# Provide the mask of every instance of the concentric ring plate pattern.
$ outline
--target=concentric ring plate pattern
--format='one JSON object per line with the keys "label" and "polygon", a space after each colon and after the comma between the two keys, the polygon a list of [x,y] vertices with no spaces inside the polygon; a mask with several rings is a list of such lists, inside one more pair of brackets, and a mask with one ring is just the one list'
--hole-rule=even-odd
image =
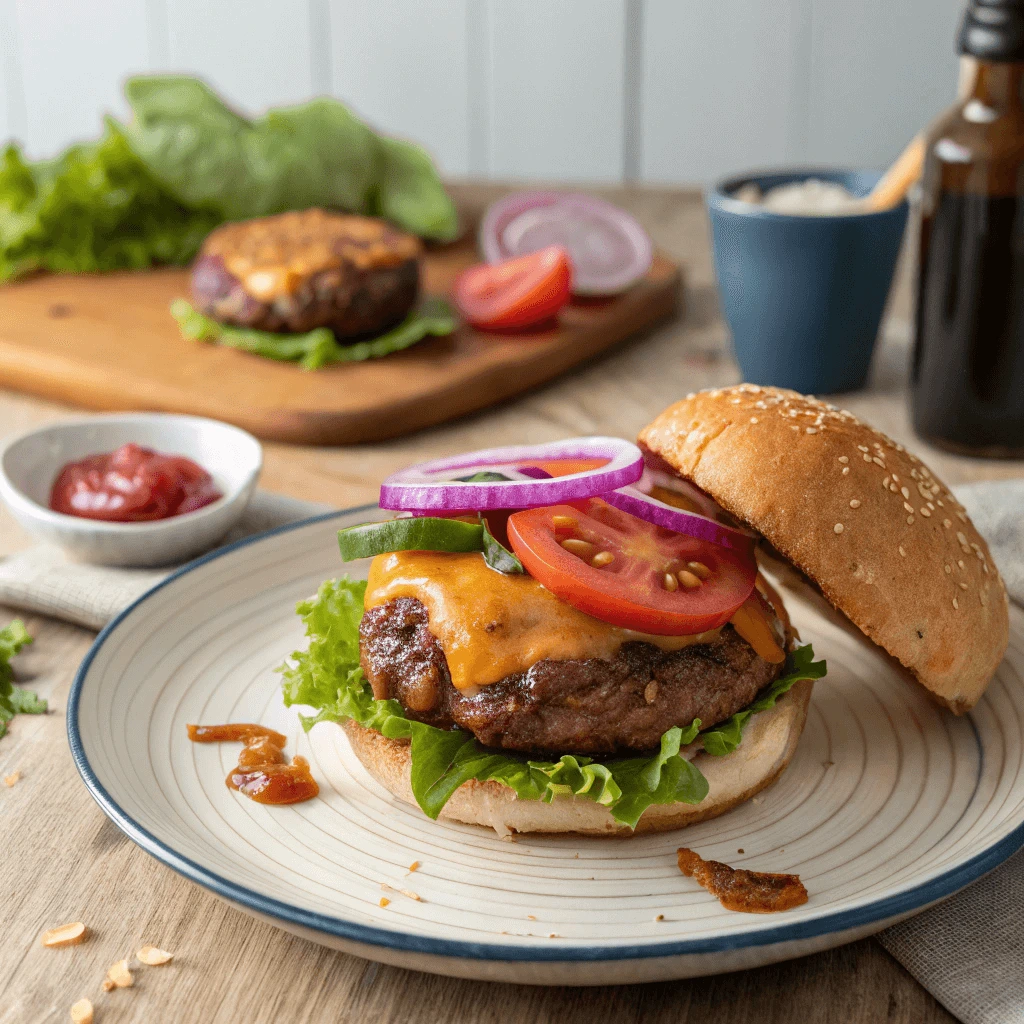
{"label": "concentric ring plate pattern", "polygon": [[[352,755],[341,728],[326,722],[304,735],[294,710],[282,707],[275,668],[304,640],[293,605],[339,571],[335,530],[375,515],[375,510],[357,509],[274,531],[194,562],[143,597],[103,631],[79,671],[68,706],[69,741],[80,772],[100,806],[131,838],[159,860],[245,910],[313,940],[384,962],[457,976],[547,984],[601,984],[646,981],[740,969],[820,950],[872,932],[956,892],[1024,846],[1024,615],[1012,609],[1011,650],[983,699],[970,715],[959,719],[934,705],[858,634],[804,603],[786,599],[800,632],[829,663],[829,676],[816,686],[805,732],[793,763],[774,786],[724,817],[679,832],[626,839],[500,837],[485,829],[431,821],[375,784]],[[248,802],[223,784],[238,748],[189,744],[185,724],[258,720],[287,733],[290,751],[308,756],[322,789],[318,799],[290,807],[267,807]],[[799,873],[811,894],[807,905],[781,915],[731,914],[677,870],[674,849],[683,844],[735,866]]]}

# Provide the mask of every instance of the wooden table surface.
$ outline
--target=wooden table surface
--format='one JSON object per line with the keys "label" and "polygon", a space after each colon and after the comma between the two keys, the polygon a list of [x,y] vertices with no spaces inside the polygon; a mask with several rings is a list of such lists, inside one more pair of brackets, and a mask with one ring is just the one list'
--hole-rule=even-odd
{"label": "wooden table surface", "polygon": [[[954,1019],[872,940],[782,965],[709,979],[603,989],[545,989],[458,981],[385,967],[318,947],[243,915],[153,860],[122,835],[91,800],[75,771],[67,747],[63,715],[70,682],[94,635],[82,629],[39,617],[25,617],[36,642],[18,661],[20,676],[52,704],[49,716],[16,718],[0,746],[0,777],[20,770],[22,781],[0,793],[0,1024],[66,1021],[69,1005],[87,994],[97,1006],[96,1023],[244,1024],[321,1022],[589,1024],[605,1020],[714,1024],[791,1022],[948,1022]],[[267,445],[263,487],[342,506],[375,500],[379,482],[389,471],[426,457],[487,445],[546,441],[576,434],[605,433],[630,437],[662,408],[691,390],[739,380],[715,298],[705,215],[700,197],[692,192],[626,189],[606,193],[638,216],[661,247],[685,262],[688,284],[684,317],[523,398],[453,424],[384,444],[334,450]],[[908,290],[905,272],[897,289],[868,391],[842,397],[843,404],[919,452],[947,482],[1024,474],[1024,463],[977,461],[938,453],[912,436],[905,398]],[[0,390],[0,439],[75,413],[67,408]],[[99,986],[108,967],[148,942],[176,952],[173,965],[141,970],[134,988],[103,994]],[[93,932],[86,944],[61,950],[43,949],[38,938],[46,928],[83,919]],[[0,511],[0,557],[27,545],[28,541]],[[472,202],[498,190],[464,186],[459,191]],[[0,608],[0,624],[12,617],[14,610]]]}

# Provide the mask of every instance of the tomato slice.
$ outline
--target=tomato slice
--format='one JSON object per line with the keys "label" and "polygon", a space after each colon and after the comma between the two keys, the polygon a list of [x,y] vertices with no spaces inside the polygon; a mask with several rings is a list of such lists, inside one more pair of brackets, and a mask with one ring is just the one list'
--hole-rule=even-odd
{"label": "tomato slice", "polygon": [[583,472],[600,468],[608,464],[609,460],[601,458],[578,458],[574,459],[535,460],[528,464],[548,472],[553,477],[568,475],[579,472]]}
{"label": "tomato slice", "polygon": [[454,288],[455,302],[465,319],[475,326],[487,329],[509,329],[526,327],[551,319],[569,300],[572,275],[568,251],[558,246],[549,246],[533,253],[494,264],[481,264],[470,268],[458,276]]}
{"label": "tomato slice", "polygon": [[531,576],[558,597],[582,611],[611,624],[643,632],[666,635],[690,635],[724,625],[754,590],[757,568],[752,545],[748,553],[739,552],[661,528],[619,510],[596,498],[581,502],[520,511],[508,518],[509,543]]}

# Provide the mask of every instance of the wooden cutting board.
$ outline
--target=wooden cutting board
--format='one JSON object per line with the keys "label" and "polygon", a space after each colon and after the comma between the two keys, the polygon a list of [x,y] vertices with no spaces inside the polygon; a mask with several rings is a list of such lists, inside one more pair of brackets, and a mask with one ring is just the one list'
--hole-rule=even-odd
{"label": "wooden cutting board", "polygon": [[[233,423],[265,439],[310,444],[342,444],[383,440],[458,417],[521,393],[674,314],[679,300],[681,276],[677,263],[658,253],[647,277],[627,293],[612,299],[573,303],[562,312],[557,327],[515,336],[482,333],[464,326],[450,337],[429,339],[404,352],[363,363],[339,364],[312,372],[237,351],[183,339],[168,309],[173,298],[188,296],[188,271],[166,270],[101,275],[44,276],[0,287],[0,385],[96,410],[155,410],[202,415]],[[447,294],[457,273],[479,259],[471,236],[425,256],[424,286],[427,293]]]}

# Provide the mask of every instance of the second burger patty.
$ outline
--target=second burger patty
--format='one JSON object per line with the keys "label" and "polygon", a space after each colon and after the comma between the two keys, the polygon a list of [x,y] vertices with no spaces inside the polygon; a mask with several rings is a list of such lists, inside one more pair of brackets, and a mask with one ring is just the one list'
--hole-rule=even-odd
{"label": "second burger patty", "polygon": [[602,754],[646,751],[658,748],[662,734],[673,726],[687,727],[697,717],[705,729],[724,720],[753,701],[757,693],[776,679],[781,668],[760,658],[729,624],[716,641],[668,653],[644,642],[626,642],[614,659],[546,660],[481,688],[477,696],[465,697],[451,682],[445,655],[429,628],[427,608],[415,598],[400,598],[366,611],[360,623],[361,665],[378,699],[396,698],[412,719],[442,728],[458,726],[473,733],[486,746],[524,752]]}
{"label": "second burger patty", "polygon": [[416,302],[419,284],[420,241],[380,219],[309,209],[220,226],[206,239],[193,267],[190,287],[199,311],[223,323],[275,332],[304,332],[328,326],[341,339],[379,332],[403,319]]}

